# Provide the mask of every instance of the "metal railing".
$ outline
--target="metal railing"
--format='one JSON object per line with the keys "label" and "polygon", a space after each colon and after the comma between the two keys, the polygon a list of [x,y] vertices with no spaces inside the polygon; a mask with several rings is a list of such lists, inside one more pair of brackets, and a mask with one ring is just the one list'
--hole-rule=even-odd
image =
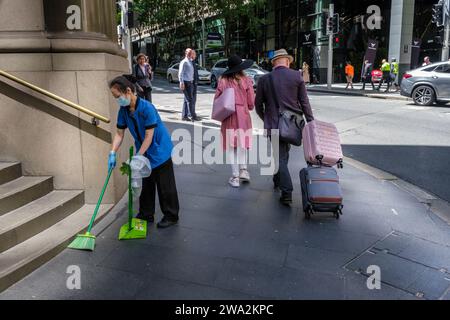
{"label": "metal railing", "polygon": [[100,120],[106,123],[110,123],[110,119],[107,118],[99,114],[80,105],[74,103],[66,99],[56,95],[50,92],[32,84],[26,81],[8,73],[4,71],[0,70],[0,75],[10,80],[26,87],[45,96],[55,100],[68,106],[81,112],[93,117],[92,122],[93,125],[98,126]]}

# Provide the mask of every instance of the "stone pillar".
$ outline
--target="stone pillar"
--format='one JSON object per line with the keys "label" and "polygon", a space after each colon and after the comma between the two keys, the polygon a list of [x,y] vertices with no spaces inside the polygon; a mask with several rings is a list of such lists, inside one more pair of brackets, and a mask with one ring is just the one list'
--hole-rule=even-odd
{"label": "stone pillar", "polygon": [[[110,124],[101,123],[99,127],[91,125],[91,117],[0,77],[0,161],[21,161],[25,175],[54,175],[55,189],[85,189],[86,203],[96,203],[101,188],[107,173],[107,157],[113,136],[118,108],[107,87],[107,82],[115,76],[130,72],[125,52],[117,45],[117,30],[115,22],[115,0],[1,0],[0,5],[0,69],[13,74],[31,83],[112,119]],[[126,179],[116,170],[104,199],[105,203],[116,203],[126,190]],[[128,149],[132,142],[129,138],[123,144],[118,165],[127,159]]]}
{"label": "stone pillar", "polygon": [[389,51],[389,59],[396,58],[399,63],[400,71],[400,76],[406,71],[410,69],[411,55],[411,46],[413,38],[414,14],[415,4],[415,0],[395,0],[397,1],[392,1],[390,34]]}

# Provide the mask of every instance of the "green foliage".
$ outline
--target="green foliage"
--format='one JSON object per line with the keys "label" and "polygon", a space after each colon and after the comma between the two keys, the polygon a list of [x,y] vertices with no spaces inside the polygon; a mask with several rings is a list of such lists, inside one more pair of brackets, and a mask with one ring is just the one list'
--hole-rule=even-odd
{"label": "green foliage", "polygon": [[131,169],[130,165],[124,162],[123,164],[122,162],[122,165],[120,169],[121,174],[124,175],[130,176],[131,174]]}
{"label": "green foliage", "polygon": [[255,13],[266,5],[267,0],[194,0],[190,1],[168,0],[134,0],[134,11],[138,16],[139,25],[138,29],[147,29],[150,33],[155,32],[167,31],[167,49],[170,53],[175,46],[175,42],[177,37],[177,32],[180,27],[191,29],[193,34],[195,23],[203,17],[207,17],[212,15],[220,17],[225,20],[225,46],[228,47],[229,34],[230,30],[229,26],[239,20],[246,21],[246,30],[256,36],[261,30],[260,26],[264,21]]}

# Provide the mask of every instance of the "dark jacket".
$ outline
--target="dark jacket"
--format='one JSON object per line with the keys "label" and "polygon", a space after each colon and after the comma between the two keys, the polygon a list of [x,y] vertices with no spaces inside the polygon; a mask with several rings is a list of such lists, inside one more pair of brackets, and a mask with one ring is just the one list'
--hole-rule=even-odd
{"label": "dark jacket", "polygon": [[[278,67],[270,73],[273,77],[275,90],[282,108],[298,113],[304,114],[308,123],[314,119],[305,84],[300,72],[284,67]],[[258,81],[255,104],[255,108],[258,115],[264,122],[264,128],[268,130],[273,129],[278,129],[278,124],[280,111],[276,104],[270,83],[269,74],[267,74]]]}
{"label": "dark jacket", "polygon": [[192,62],[194,69],[194,83],[198,84],[199,82],[199,76],[198,67],[195,61]]}
{"label": "dark jacket", "polygon": [[369,63],[365,65],[363,75],[364,78],[371,78],[372,74],[373,66],[371,63]]}
{"label": "dark jacket", "polygon": [[136,64],[133,71],[134,71],[133,75],[137,78],[137,83],[143,88],[150,88],[152,87],[151,80],[150,66],[149,65],[145,65],[145,75],[141,68],[139,64]]}

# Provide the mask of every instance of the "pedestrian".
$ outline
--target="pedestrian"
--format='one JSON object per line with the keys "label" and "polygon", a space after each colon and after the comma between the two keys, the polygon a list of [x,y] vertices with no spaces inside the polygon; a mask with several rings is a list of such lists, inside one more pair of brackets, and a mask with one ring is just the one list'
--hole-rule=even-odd
{"label": "pedestrian", "polygon": [[433,63],[431,62],[429,56],[425,56],[427,57],[424,57],[424,63],[422,64],[423,68],[425,66],[427,66]]}
{"label": "pedestrian", "polygon": [[[289,65],[293,61],[293,57],[289,55],[285,49],[276,50],[272,59],[273,71],[269,74],[263,76],[259,81],[256,94],[255,106],[257,114],[264,122],[264,126],[272,142],[279,140],[279,153],[275,153],[275,160],[278,167],[277,173],[273,176],[274,188],[281,191],[280,202],[285,205],[290,205],[292,202],[292,195],[293,189],[292,180],[288,168],[290,144],[280,139],[278,135],[271,130],[279,129],[278,124],[280,117],[280,111],[289,111],[299,118],[305,116],[308,123],[314,119],[304,80],[299,71],[289,69]],[[280,105],[276,102],[279,101]]]}
{"label": "pedestrian", "polygon": [[116,155],[123,141],[126,127],[128,128],[135,141],[137,155],[144,156],[149,159],[152,170],[151,175],[142,181],[142,191],[139,200],[139,211],[137,218],[154,223],[156,189],[158,192],[160,208],[164,216],[157,226],[159,228],[167,228],[177,223],[179,215],[179,204],[172,159],[171,157],[173,146],[170,135],[153,104],[136,96],[134,85],[124,77],[120,76],[112,80],[109,85],[112,94],[120,107],[117,122],[117,131],[113,140],[112,147],[108,160],[109,169],[114,169],[117,159]]}
{"label": "pedestrian", "polygon": [[153,77],[152,67],[148,63],[145,54],[141,53],[137,57],[137,63],[134,68],[134,76],[137,80],[137,84],[141,87],[143,91],[141,97],[152,103],[152,86],[151,82]]}
{"label": "pedestrian", "polygon": [[389,92],[390,87],[391,83],[391,64],[385,59],[383,59],[382,62],[381,70],[383,73],[382,79],[381,80],[377,89],[378,91],[380,90],[383,83],[386,82],[387,87],[385,91],[385,92]]}
{"label": "pedestrian", "polygon": [[365,90],[366,83],[370,82],[372,86],[372,88],[375,92],[375,86],[372,77],[373,66],[370,62],[369,60],[365,60],[364,65],[362,78],[363,82],[363,85],[362,90]]}
{"label": "pedestrian", "polygon": [[397,93],[400,89],[399,84],[399,65],[396,58],[392,58],[391,61],[391,78],[395,87]]}
{"label": "pedestrian", "polygon": [[302,73],[305,84],[310,84],[310,69],[309,65],[305,62],[303,62],[302,69]]}
{"label": "pedestrian", "polygon": [[184,94],[184,100],[182,114],[182,121],[200,121],[201,119],[197,117],[195,110],[194,89],[194,82],[195,72],[193,62],[193,50],[188,47],[185,51],[185,58],[180,62],[179,69],[179,76],[180,88]]}
{"label": "pedestrian", "polygon": [[253,82],[243,71],[253,65],[253,61],[248,59],[244,61],[237,55],[233,55],[228,60],[228,68],[223,74],[219,81],[215,96],[215,99],[219,98],[227,88],[233,88],[235,96],[235,105],[236,111],[227,118],[222,121],[221,127],[222,145],[232,168],[232,176],[229,180],[230,187],[237,188],[240,186],[240,181],[250,183],[250,176],[247,167],[247,153],[252,144],[252,123],[250,111],[254,109],[255,101],[255,96],[253,86]]}
{"label": "pedestrian", "polygon": [[199,82],[199,75],[198,66],[196,62],[197,56],[197,54],[195,50],[192,50],[192,63],[194,70],[193,92],[193,105],[196,106],[197,106],[197,94]]}
{"label": "pedestrian", "polygon": [[348,89],[350,85],[352,90],[353,88],[354,90],[353,84],[354,72],[354,68],[351,63],[350,61],[347,61],[345,69],[345,71],[347,83],[346,89]]}

